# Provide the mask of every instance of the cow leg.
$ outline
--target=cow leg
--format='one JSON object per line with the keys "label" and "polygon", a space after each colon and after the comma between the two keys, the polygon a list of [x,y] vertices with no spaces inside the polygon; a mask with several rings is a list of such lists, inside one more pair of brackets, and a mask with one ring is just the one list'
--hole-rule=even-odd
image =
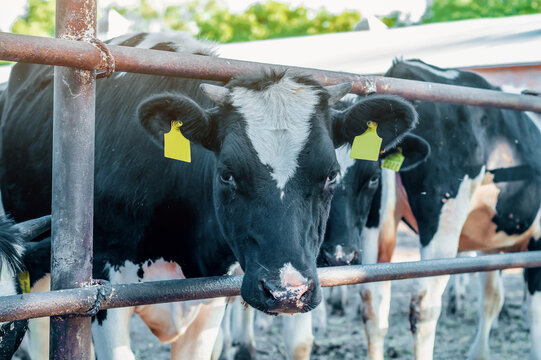
{"label": "cow leg", "polygon": [[[528,310],[528,323],[530,331],[530,360],[541,360],[541,278],[541,268],[530,268],[525,270],[525,277],[527,286],[526,295]],[[537,241],[531,241],[529,248],[531,250],[541,250],[541,239],[536,235]]]}
{"label": "cow leg", "polygon": [[134,310],[133,306],[125,308],[111,309],[106,310],[106,318],[99,321],[100,314],[93,319],[92,326],[92,336],[94,344],[95,352],[97,359],[102,360],[136,360],[130,346],[130,339],[129,322]]}
{"label": "cow leg", "polygon": [[321,302],[312,312],[312,322],[313,322],[312,326],[314,335],[318,337],[322,337],[326,334],[327,330],[327,320],[326,305],[324,297]]}
{"label": "cow leg", "polygon": [[[454,198],[445,197],[441,200],[443,204],[439,217],[435,233],[430,238],[421,249],[421,260],[456,257],[461,232],[470,210],[471,200],[476,190],[481,183],[485,172],[483,167],[478,176],[470,179],[467,175],[462,181]],[[418,279],[418,291],[412,298],[410,306],[410,325],[414,340],[414,353],[415,359],[429,360],[433,358],[433,352],[436,328],[441,311],[442,296],[449,279],[449,275]],[[416,219],[420,223],[424,221],[430,221],[429,214],[424,214],[427,219]],[[423,232],[419,235],[423,240]]]}
{"label": "cow leg", "polygon": [[[389,280],[380,282],[361,284],[362,314],[368,345],[368,358],[372,360],[383,360],[384,356],[384,338],[387,332],[388,326],[388,318],[390,306],[391,288],[391,284]],[[378,244],[379,230],[376,228],[365,228],[362,233],[361,238],[362,260],[362,264],[370,264],[377,263],[378,255]]]}
{"label": "cow leg", "polygon": [[189,359],[196,360],[207,360],[211,359],[213,348],[216,341],[224,314],[226,305],[226,298],[217,298],[208,301],[202,305],[197,316],[194,321],[190,324],[185,333],[172,343],[171,350],[171,360]]}
{"label": "cow leg", "polygon": [[[465,273],[463,274],[459,274],[451,275],[450,280],[448,287],[448,295],[447,314],[455,314],[463,310],[463,302],[466,293],[466,289],[469,283],[472,274]],[[475,257],[477,254],[473,251],[469,251],[467,252],[463,252],[459,254],[459,257]]]}
{"label": "cow leg", "polygon": [[284,338],[287,358],[293,360],[306,360],[310,358],[310,356],[314,338],[312,332],[312,316],[310,312],[306,313],[302,313],[293,315],[286,315],[282,316],[284,328]]}
{"label": "cow leg", "polygon": [[27,350],[30,359],[35,360],[45,360],[49,359],[49,335],[50,317],[42,317],[42,318],[29,319],[29,326],[27,334],[29,340],[28,345],[29,346]]}
{"label": "cow leg", "polygon": [[255,359],[255,343],[254,326],[255,310],[251,307],[246,307],[242,306],[240,296],[235,302],[232,312],[232,320],[233,318],[232,330],[233,342],[237,349],[236,352],[236,357],[244,359]]}
{"label": "cow leg", "polygon": [[232,310],[233,304],[237,301],[237,297],[227,299],[226,306],[219,333],[215,344],[213,348],[211,359],[214,360],[220,359],[223,360],[232,360],[234,357],[233,349],[232,326]]}
{"label": "cow leg", "polygon": [[530,338],[530,360],[541,360],[541,341],[540,343],[541,335],[541,291],[537,290],[532,294],[528,291],[527,298],[529,316]]}
{"label": "cow leg", "polygon": [[[449,280],[449,275],[423,278],[418,280],[417,294],[413,295],[410,305],[410,327],[414,340],[414,358],[418,360],[430,360],[433,356],[433,352],[436,328],[441,311],[442,297],[444,291]],[[441,258],[447,258],[456,256],[457,252],[460,228],[456,230],[456,237],[434,237],[432,241],[426,246],[421,249],[421,260]],[[445,242],[444,246],[441,245]]]}
{"label": "cow leg", "polygon": [[469,353],[469,359],[489,359],[489,345],[488,343],[490,331],[494,320],[498,315],[502,307],[504,300],[504,290],[501,276],[499,271],[491,271],[479,273],[479,277],[481,285],[481,295],[479,299],[480,311],[478,328],[476,336]]}

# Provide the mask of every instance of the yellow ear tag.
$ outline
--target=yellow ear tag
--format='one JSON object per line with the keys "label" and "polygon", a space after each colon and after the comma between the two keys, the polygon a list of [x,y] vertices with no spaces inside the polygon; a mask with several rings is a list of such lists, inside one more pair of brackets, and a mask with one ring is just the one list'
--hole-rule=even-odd
{"label": "yellow ear tag", "polygon": [[381,146],[382,140],[377,134],[377,123],[370,121],[367,124],[368,128],[364,133],[355,137],[351,149],[350,158],[355,158],[355,159],[376,161],[378,160]]}
{"label": "yellow ear tag", "polygon": [[30,278],[28,270],[23,272],[19,273],[18,278],[22,292],[25,293],[30,293]]}
{"label": "yellow ear tag", "polygon": [[171,128],[170,132],[164,134],[164,156],[168,158],[174,159],[190,163],[191,162],[191,158],[190,141],[183,136],[180,130],[181,125],[182,127],[182,122],[176,120],[171,122]]}
{"label": "yellow ear tag", "polygon": [[402,155],[402,150],[399,146],[398,151],[397,151],[392,154],[388,156],[383,160],[381,164],[381,168],[384,168],[389,169],[395,172],[399,172],[400,169],[405,158],[403,154]]}

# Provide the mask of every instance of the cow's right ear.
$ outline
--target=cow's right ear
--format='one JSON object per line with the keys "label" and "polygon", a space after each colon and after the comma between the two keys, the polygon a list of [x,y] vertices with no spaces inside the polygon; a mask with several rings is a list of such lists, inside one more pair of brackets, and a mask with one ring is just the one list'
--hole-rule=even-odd
{"label": "cow's right ear", "polygon": [[382,139],[381,149],[393,148],[402,138],[405,134],[416,126],[418,121],[417,113],[412,105],[405,100],[397,96],[389,95],[373,95],[363,98],[347,108],[340,111],[331,109],[332,133],[335,149],[347,143],[352,144],[355,137],[362,134],[367,130],[369,121],[378,124],[377,133]]}
{"label": "cow's right ear", "polygon": [[380,156],[384,158],[389,155],[393,154],[395,149],[399,148],[404,156],[404,160],[400,168],[400,172],[408,171],[414,168],[425,161],[430,156],[431,148],[428,142],[422,138],[414,134],[408,133],[404,137],[399,144],[390,151],[386,151],[386,152]]}
{"label": "cow's right ear", "polygon": [[183,135],[189,140],[202,146],[212,151],[217,151],[216,130],[213,126],[212,118],[206,110],[202,108],[190,98],[180,94],[166,93],[152,96],[148,98],[140,104],[137,110],[137,115],[141,124],[155,141],[163,147],[163,135],[171,130],[171,122],[177,120],[182,123],[180,130]]}

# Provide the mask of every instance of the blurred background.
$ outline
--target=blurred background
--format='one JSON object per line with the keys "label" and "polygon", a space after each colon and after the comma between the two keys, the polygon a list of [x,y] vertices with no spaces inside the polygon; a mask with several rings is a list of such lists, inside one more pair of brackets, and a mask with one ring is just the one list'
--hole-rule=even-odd
{"label": "blurred background", "polygon": [[[417,57],[444,67],[453,67],[490,64],[537,62],[541,61],[541,0],[335,0],[331,1],[317,0],[307,1],[295,0],[265,1],[243,0],[204,0],[196,1],[166,0],[98,0],[98,37],[103,40],[130,32],[147,31],[186,31],[197,37],[231,45],[219,46],[219,53],[225,57],[371,74],[384,72],[394,57]],[[54,36],[55,0],[4,0],[0,14],[0,31],[42,36]],[[0,82],[6,81],[9,73],[9,63],[0,61]],[[260,40],[291,38],[287,41],[256,42]],[[442,23],[466,20],[447,26]],[[333,34],[326,36],[313,35]]]}

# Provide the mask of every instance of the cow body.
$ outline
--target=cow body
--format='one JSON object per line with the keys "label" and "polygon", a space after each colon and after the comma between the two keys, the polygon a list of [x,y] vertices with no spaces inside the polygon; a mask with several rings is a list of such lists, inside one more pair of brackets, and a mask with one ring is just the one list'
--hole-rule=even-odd
{"label": "cow body", "polygon": [[[381,208],[387,215],[382,224],[379,240],[379,262],[390,261],[394,246],[398,222],[403,219],[419,233],[421,244],[421,259],[429,259],[455,256],[458,251],[481,250],[485,252],[518,251],[535,247],[541,237],[540,226],[541,180],[539,173],[541,162],[539,147],[541,135],[537,127],[525,113],[499,109],[414,101],[414,105],[419,113],[421,126],[413,133],[429,142],[432,152],[429,158],[412,171],[401,172],[399,176],[388,174],[383,192],[391,201]],[[449,276],[419,279],[417,293],[412,299],[410,313],[411,330],[414,336],[414,352],[417,359],[432,359],[435,329],[441,308],[441,297]],[[496,89],[478,75],[468,72],[440,69],[417,60],[397,61],[386,75],[393,77],[491,89]],[[492,322],[497,315],[503,302],[501,279],[496,271],[484,275],[480,323],[477,336],[470,351],[470,359],[488,358],[488,336]],[[535,298],[541,284],[532,276],[527,277],[531,298]],[[532,337],[532,358],[540,357]],[[516,171],[504,170],[509,168],[521,169]],[[390,289],[384,290],[379,290],[389,294]],[[383,350],[382,340],[378,347]],[[528,274],[537,272],[529,269]],[[380,329],[385,333],[386,327]]]}
{"label": "cow body", "polygon": [[[351,88],[350,84],[325,87],[308,77],[294,74],[270,72],[234,79],[224,87],[191,79],[119,73],[109,80],[98,80],[96,94],[95,212],[94,219],[94,276],[117,282],[144,282],[146,269],[160,261],[176,264],[186,277],[224,275],[233,262],[238,261],[245,273],[241,291],[244,300],[253,307],[270,314],[304,312],[316,307],[321,298],[315,260],[325,232],[325,227],[339,169],[334,150],[366,130],[368,120],[380,122],[378,130],[385,146],[392,147],[416,124],[416,113],[410,105],[396,97],[378,96],[338,112],[329,108]],[[6,190],[5,208],[17,219],[25,219],[50,211],[52,104],[52,67],[19,64],[14,67],[6,93],[2,117],[3,128],[1,188]],[[97,358],[133,358],[126,326],[132,309],[102,311],[92,324]],[[195,46],[184,37],[140,34],[111,41],[119,45],[213,55],[203,46]],[[181,121],[181,132],[191,143],[191,165],[163,157],[163,134],[169,132],[175,120]],[[201,316],[214,324],[222,316],[218,311],[200,309]],[[202,334],[207,325],[194,320],[194,333]]]}

